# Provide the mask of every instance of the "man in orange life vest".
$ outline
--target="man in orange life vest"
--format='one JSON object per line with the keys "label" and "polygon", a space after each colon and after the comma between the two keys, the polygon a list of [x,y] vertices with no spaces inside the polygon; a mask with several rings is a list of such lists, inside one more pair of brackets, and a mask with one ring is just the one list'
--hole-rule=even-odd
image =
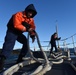
{"label": "man in orange life vest", "polygon": [[32,42],[34,42],[35,38],[35,32],[34,31],[36,27],[35,26],[33,17],[37,14],[37,12],[33,4],[29,4],[25,9],[24,11],[18,12],[12,15],[12,16],[7,25],[7,30],[4,43],[3,46],[2,51],[0,55],[0,70],[2,70],[5,62],[5,58],[6,60],[9,56],[14,47],[16,40],[22,44],[23,44],[21,51],[18,58],[17,63],[21,62],[22,60],[22,56],[23,58],[26,54],[28,50],[27,43],[26,35],[25,37],[22,33],[25,32],[29,32],[30,34],[31,39],[32,37]]}

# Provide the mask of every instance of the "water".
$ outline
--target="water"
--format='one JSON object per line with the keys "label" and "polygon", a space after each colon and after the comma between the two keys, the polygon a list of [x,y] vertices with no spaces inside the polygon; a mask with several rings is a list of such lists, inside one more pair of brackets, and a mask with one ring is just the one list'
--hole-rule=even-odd
{"label": "water", "polygon": [[10,63],[12,63],[16,61],[18,57],[19,56],[15,54],[11,54],[9,58],[5,61],[5,64]]}

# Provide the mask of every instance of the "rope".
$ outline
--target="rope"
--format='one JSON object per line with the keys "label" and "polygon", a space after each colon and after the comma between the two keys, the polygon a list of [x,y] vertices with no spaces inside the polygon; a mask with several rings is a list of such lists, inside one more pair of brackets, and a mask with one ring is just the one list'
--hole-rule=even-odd
{"label": "rope", "polygon": [[[49,62],[46,55],[41,46],[39,38],[37,32],[35,31],[36,36],[38,45],[41,51],[42,52],[46,63],[50,63]],[[27,41],[28,45],[28,49],[31,56],[34,60],[41,63],[38,59],[35,58],[30,50],[29,41],[29,32],[28,35],[28,43]]]}
{"label": "rope", "polygon": [[[48,71],[46,70],[50,70],[51,68],[49,60],[48,60],[46,55],[41,46],[39,38],[37,32],[36,34],[36,30],[35,32],[36,36],[38,45],[40,49],[40,50],[43,54],[45,62],[44,61],[43,65],[41,65],[32,73],[29,75],[42,75]],[[28,46],[29,52],[31,56],[35,61],[40,62],[42,61],[40,61],[34,57],[30,50],[29,41],[29,32],[28,35]]]}

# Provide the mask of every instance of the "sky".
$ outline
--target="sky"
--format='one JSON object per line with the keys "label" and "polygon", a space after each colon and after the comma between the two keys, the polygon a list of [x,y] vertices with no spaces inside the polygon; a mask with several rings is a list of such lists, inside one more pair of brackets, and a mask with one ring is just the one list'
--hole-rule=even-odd
{"label": "sky", "polygon": [[[36,31],[38,34],[42,46],[46,46],[50,43],[48,42],[43,42],[45,41],[49,41],[51,36],[56,30],[56,26],[57,26],[58,34],[59,37],[61,37],[61,40],[62,40],[69,37],[75,34],[76,32],[76,0],[8,0],[4,1],[6,0],[1,0],[0,3],[0,48],[2,48],[4,42],[4,38],[6,34],[7,28],[7,26],[6,26],[10,18],[13,14],[17,12],[22,11],[26,8],[26,6],[30,4],[34,4],[35,7],[37,11],[37,15],[34,17],[34,21],[36,26]],[[17,41],[14,47],[15,48],[21,48],[22,45],[19,43]],[[68,43],[72,42],[72,38],[69,38],[68,42],[67,40]],[[37,43],[33,43],[31,46],[33,47],[36,46]],[[27,36],[27,34],[25,31],[24,35]],[[76,37],[76,36],[74,36],[74,42]],[[60,41],[62,42],[64,41],[62,41]]]}

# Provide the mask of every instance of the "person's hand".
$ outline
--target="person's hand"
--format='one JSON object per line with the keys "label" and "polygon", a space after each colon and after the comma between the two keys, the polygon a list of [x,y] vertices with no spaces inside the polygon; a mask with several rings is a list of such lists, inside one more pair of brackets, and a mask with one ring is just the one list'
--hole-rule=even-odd
{"label": "person's hand", "polygon": [[35,29],[34,31],[31,27],[28,31],[30,34],[31,40],[32,38],[32,44],[35,40]]}
{"label": "person's hand", "polygon": [[30,35],[30,36],[32,40],[32,44],[35,40],[35,35]]}
{"label": "person's hand", "polygon": [[61,37],[59,37],[59,39],[60,41]]}
{"label": "person's hand", "polygon": [[28,31],[30,33],[34,31],[33,28],[29,28]]}
{"label": "person's hand", "polygon": [[22,22],[22,24],[25,28],[26,26],[26,30],[27,32],[30,28],[30,24],[26,23],[27,22]]}

